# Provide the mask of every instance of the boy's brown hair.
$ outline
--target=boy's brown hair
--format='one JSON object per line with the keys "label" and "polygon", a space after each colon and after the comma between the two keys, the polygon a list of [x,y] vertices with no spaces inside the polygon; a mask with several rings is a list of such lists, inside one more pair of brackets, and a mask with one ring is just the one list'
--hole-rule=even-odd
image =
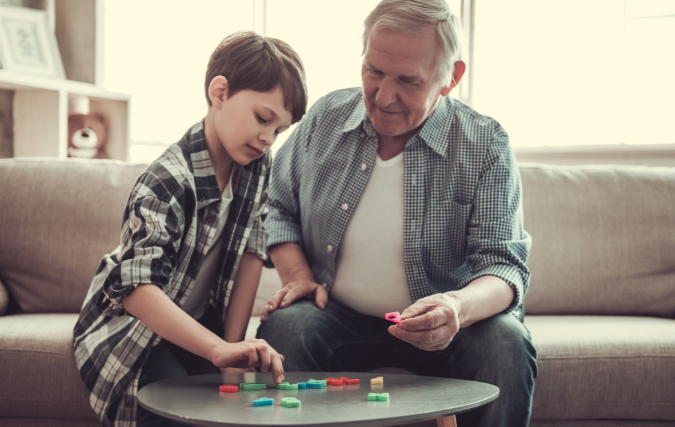
{"label": "boy's brown hair", "polygon": [[298,122],[306,112],[307,102],[307,92],[303,65],[297,53],[287,44],[281,40],[262,36],[251,31],[241,31],[232,34],[225,38],[214,51],[208,63],[205,85],[207,102],[212,105],[208,95],[208,88],[213,78],[220,75],[225,77],[228,81],[227,97],[230,97],[242,90],[251,90],[264,93],[273,90],[276,86],[280,86],[283,94],[285,107],[291,114],[293,123]]}

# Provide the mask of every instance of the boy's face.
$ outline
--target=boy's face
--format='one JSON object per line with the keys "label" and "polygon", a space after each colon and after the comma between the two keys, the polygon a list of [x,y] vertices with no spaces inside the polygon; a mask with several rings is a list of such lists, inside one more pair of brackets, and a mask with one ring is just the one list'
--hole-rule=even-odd
{"label": "boy's face", "polygon": [[283,93],[279,86],[271,91],[265,93],[248,90],[243,90],[228,98],[225,93],[213,102],[213,107],[215,111],[215,133],[219,143],[233,161],[241,165],[246,165],[252,161],[263,156],[270,148],[279,133],[288,129],[292,122],[292,115],[284,107]]}

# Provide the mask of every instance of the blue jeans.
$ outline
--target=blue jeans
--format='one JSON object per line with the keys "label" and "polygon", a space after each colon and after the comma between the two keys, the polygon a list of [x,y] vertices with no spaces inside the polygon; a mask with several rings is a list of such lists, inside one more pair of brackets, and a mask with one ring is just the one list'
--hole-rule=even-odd
{"label": "blue jeans", "polygon": [[335,301],[329,301],[323,312],[309,300],[300,300],[286,308],[274,311],[259,327],[256,337],[264,339],[285,357],[284,368],[288,371],[362,372],[381,367],[396,367],[408,370],[420,375],[473,380],[496,385],[500,390],[500,395],[494,402],[456,416],[459,427],[479,426],[484,427],[526,427],[529,423],[534,382],[537,373],[536,354],[527,328],[511,314],[499,314],[460,330],[446,349],[439,351],[423,351],[393,336],[386,331],[392,323],[384,319],[362,315]]}
{"label": "blue jeans", "polygon": [[[208,360],[192,353],[165,340],[161,340],[159,344],[152,348],[149,356],[142,369],[139,381],[139,390],[148,384],[165,379],[194,375],[220,373],[219,369]],[[138,404],[137,421],[137,427],[185,427],[186,424],[165,418],[146,410]],[[215,309],[211,306],[198,321],[204,326],[219,336],[223,337],[223,326]]]}

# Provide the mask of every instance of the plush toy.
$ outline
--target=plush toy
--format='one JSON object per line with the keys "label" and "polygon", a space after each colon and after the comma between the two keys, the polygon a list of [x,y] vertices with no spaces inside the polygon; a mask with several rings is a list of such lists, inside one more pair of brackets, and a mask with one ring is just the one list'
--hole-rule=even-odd
{"label": "plush toy", "polygon": [[68,118],[68,157],[73,157],[93,159],[105,159],[109,158],[105,150],[108,133],[107,122],[105,116],[99,113],[85,114],[70,114]]}

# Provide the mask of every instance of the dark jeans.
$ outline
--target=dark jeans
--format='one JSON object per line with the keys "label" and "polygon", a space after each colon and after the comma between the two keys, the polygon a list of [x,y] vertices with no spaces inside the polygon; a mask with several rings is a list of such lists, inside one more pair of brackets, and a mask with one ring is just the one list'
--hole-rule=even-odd
{"label": "dark jeans", "polygon": [[500,388],[500,396],[493,402],[457,416],[458,426],[505,427],[526,427],[529,423],[534,381],[537,374],[536,355],[528,329],[511,314],[500,314],[460,330],[448,347],[441,351],[424,351],[392,336],[386,330],[392,323],[384,319],[361,315],[335,301],[329,301],[324,311],[317,309],[312,301],[302,300],[284,309],[277,310],[258,328],[257,337],[264,339],[285,357],[284,368],[289,371],[361,372],[380,367],[398,367],[423,375],[472,380],[493,384]]}
{"label": "dark jeans", "polygon": [[[149,357],[143,366],[139,382],[139,390],[150,383],[166,379],[194,375],[220,373],[219,369],[208,360],[181,348],[165,340],[161,340],[159,344],[151,349]],[[180,427],[185,427],[185,424],[167,419],[146,410],[139,405],[137,415],[137,427],[144,427]],[[215,309],[210,307],[198,321],[204,326],[219,336],[223,337],[223,327]]]}

